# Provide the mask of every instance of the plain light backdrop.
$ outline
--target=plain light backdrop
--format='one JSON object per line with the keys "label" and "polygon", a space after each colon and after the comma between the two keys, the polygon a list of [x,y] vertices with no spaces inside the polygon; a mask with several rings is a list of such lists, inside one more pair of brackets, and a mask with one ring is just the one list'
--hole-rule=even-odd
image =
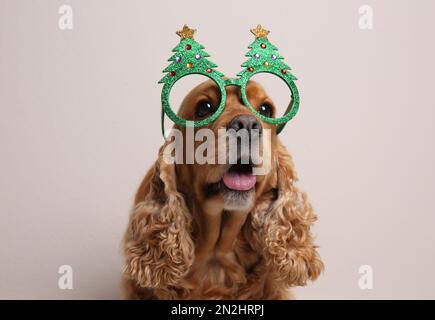
{"label": "plain light backdrop", "polygon": [[[435,298],[435,199],[435,85],[435,1],[358,1],[354,0],[312,1],[140,1],[64,0],[30,1],[0,0],[0,298],[52,298],[59,299],[118,298],[121,265],[120,244],[136,188],[155,158],[162,141],[160,130],[160,78],[178,38],[174,32],[186,23],[198,29],[196,37],[225,75],[236,76],[252,37],[248,30],[260,23],[271,31],[269,38],[278,48],[298,78],[297,84],[301,95],[300,112],[281,134],[281,138],[294,158],[300,181],[299,186],[307,192],[319,216],[314,231],[327,269],[318,281],[295,291],[297,299]],[[74,290],[58,290],[58,267],[65,264],[73,267]],[[374,290],[360,290],[358,269],[362,264],[373,267]],[[365,4],[373,6],[374,29],[360,30],[358,8]],[[73,8],[73,30],[60,30],[58,9],[65,3]]]}

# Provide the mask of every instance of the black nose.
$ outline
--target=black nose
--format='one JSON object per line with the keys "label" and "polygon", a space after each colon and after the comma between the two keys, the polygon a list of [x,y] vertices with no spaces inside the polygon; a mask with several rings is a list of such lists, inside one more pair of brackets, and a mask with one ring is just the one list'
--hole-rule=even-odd
{"label": "black nose", "polygon": [[243,129],[246,129],[250,134],[252,130],[257,130],[260,135],[262,131],[262,126],[260,122],[255,116],[251,115],[239,115],[232,119],[229,124],[228,123],[227,129],[233,129],[236,131]]}

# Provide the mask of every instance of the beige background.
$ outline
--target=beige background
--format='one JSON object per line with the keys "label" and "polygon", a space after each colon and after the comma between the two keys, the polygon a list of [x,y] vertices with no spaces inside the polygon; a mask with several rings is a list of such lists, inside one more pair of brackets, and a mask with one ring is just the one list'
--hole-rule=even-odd
{"label": "beige background", "polygon": [[[174,33],[185,22],[199,29],[197,37],[224,73],[232,77],[238,72],[252,37],[247,31],[259,22],[271,30],[270,39],[278,47],[297,76],[302,99],[300,113],[280,136],[294,157],[301,180],[299,185],[307,191],[320,217],[315,229],[327,270],[317,282],[295,292],[298,298],[357,298],[435,298],[434,203],[435,189],[435,98],[434,85],[435,63],[435,1],[367,1],[374,9],[374,29],[366,32],[358,28],[358,9],[363,1],[214,1],[104,1],[64,0],[28,1],[0,0],[0,298],[117,298],[121,261],[119,246],[135,189],[153,160],[162,141],[159,123],[161,85],[156,84],[178,39]],[[74,271],[74,290],[61,291],[57,288],[58,266],[70,264]],[[74,30],[62,31],[58,28],[58,9],[61,4],[71,4],[74,11]],[[364,264],[372,265],[374,272],[374,290],[363,291],[358,288],[358,267]]]}

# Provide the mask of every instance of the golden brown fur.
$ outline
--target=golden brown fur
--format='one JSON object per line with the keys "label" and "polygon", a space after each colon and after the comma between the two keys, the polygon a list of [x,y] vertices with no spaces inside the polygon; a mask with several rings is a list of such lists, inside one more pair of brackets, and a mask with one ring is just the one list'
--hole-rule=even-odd
{"label": "golden brown fur", "polygon": [[[269,174],[257,178],[252,206],[248,210],[228,211],[223,208],[223,198],[219,195],[207,199],[204,193],[204,182],[214,182],[222,176],[225,166],[214,164],[167,164],[162,158],[164,144],[160,150],[157,161],[147,173],[136,194],[135,203],[124,238],[125,261],[123,287],[127,299],[289,299],[289,287],[305,285],[307,281],[316,279],[324,267],[317,253],[310,230],[316,216],[305,195],[295,185],[297,179],[291,157],[278,139],[274,127],[262,122],[263,127],[272,129],[272,168]],[[239,88],[227,86],[227,100],[225,110],[216,121],[207,126],[214,131],[225,126],[238,114],[252,114],[241,102]],[[179,114],[186,118],[192,118],[197,101],[204,96],[215,102],[219,99],[216,85],[208,80],[191,91],[182,103]],[[258,84],[251,82],[247,91],[250,101],[272,103],[264,91]]]}

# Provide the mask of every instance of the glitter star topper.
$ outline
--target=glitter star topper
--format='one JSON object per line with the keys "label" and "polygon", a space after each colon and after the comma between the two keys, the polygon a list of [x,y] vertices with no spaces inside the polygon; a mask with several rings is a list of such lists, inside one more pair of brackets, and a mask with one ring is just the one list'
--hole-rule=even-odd
{"label": "glitter star topper", "polygon": [[190,28],[185,24],[182,29],[183,30],[177,31],[176,30],[176,34],[182,39],[190,38],[193,39],[193,36],[196,31],[196,29],[192,29]]}
{"label": "glitter star topper", "polygon": [[259,24],[258,24],[256,28],[250,30],[256,37],[257,38],[266,38],[267,40],[267,35],[271,32],[265,29]]}

